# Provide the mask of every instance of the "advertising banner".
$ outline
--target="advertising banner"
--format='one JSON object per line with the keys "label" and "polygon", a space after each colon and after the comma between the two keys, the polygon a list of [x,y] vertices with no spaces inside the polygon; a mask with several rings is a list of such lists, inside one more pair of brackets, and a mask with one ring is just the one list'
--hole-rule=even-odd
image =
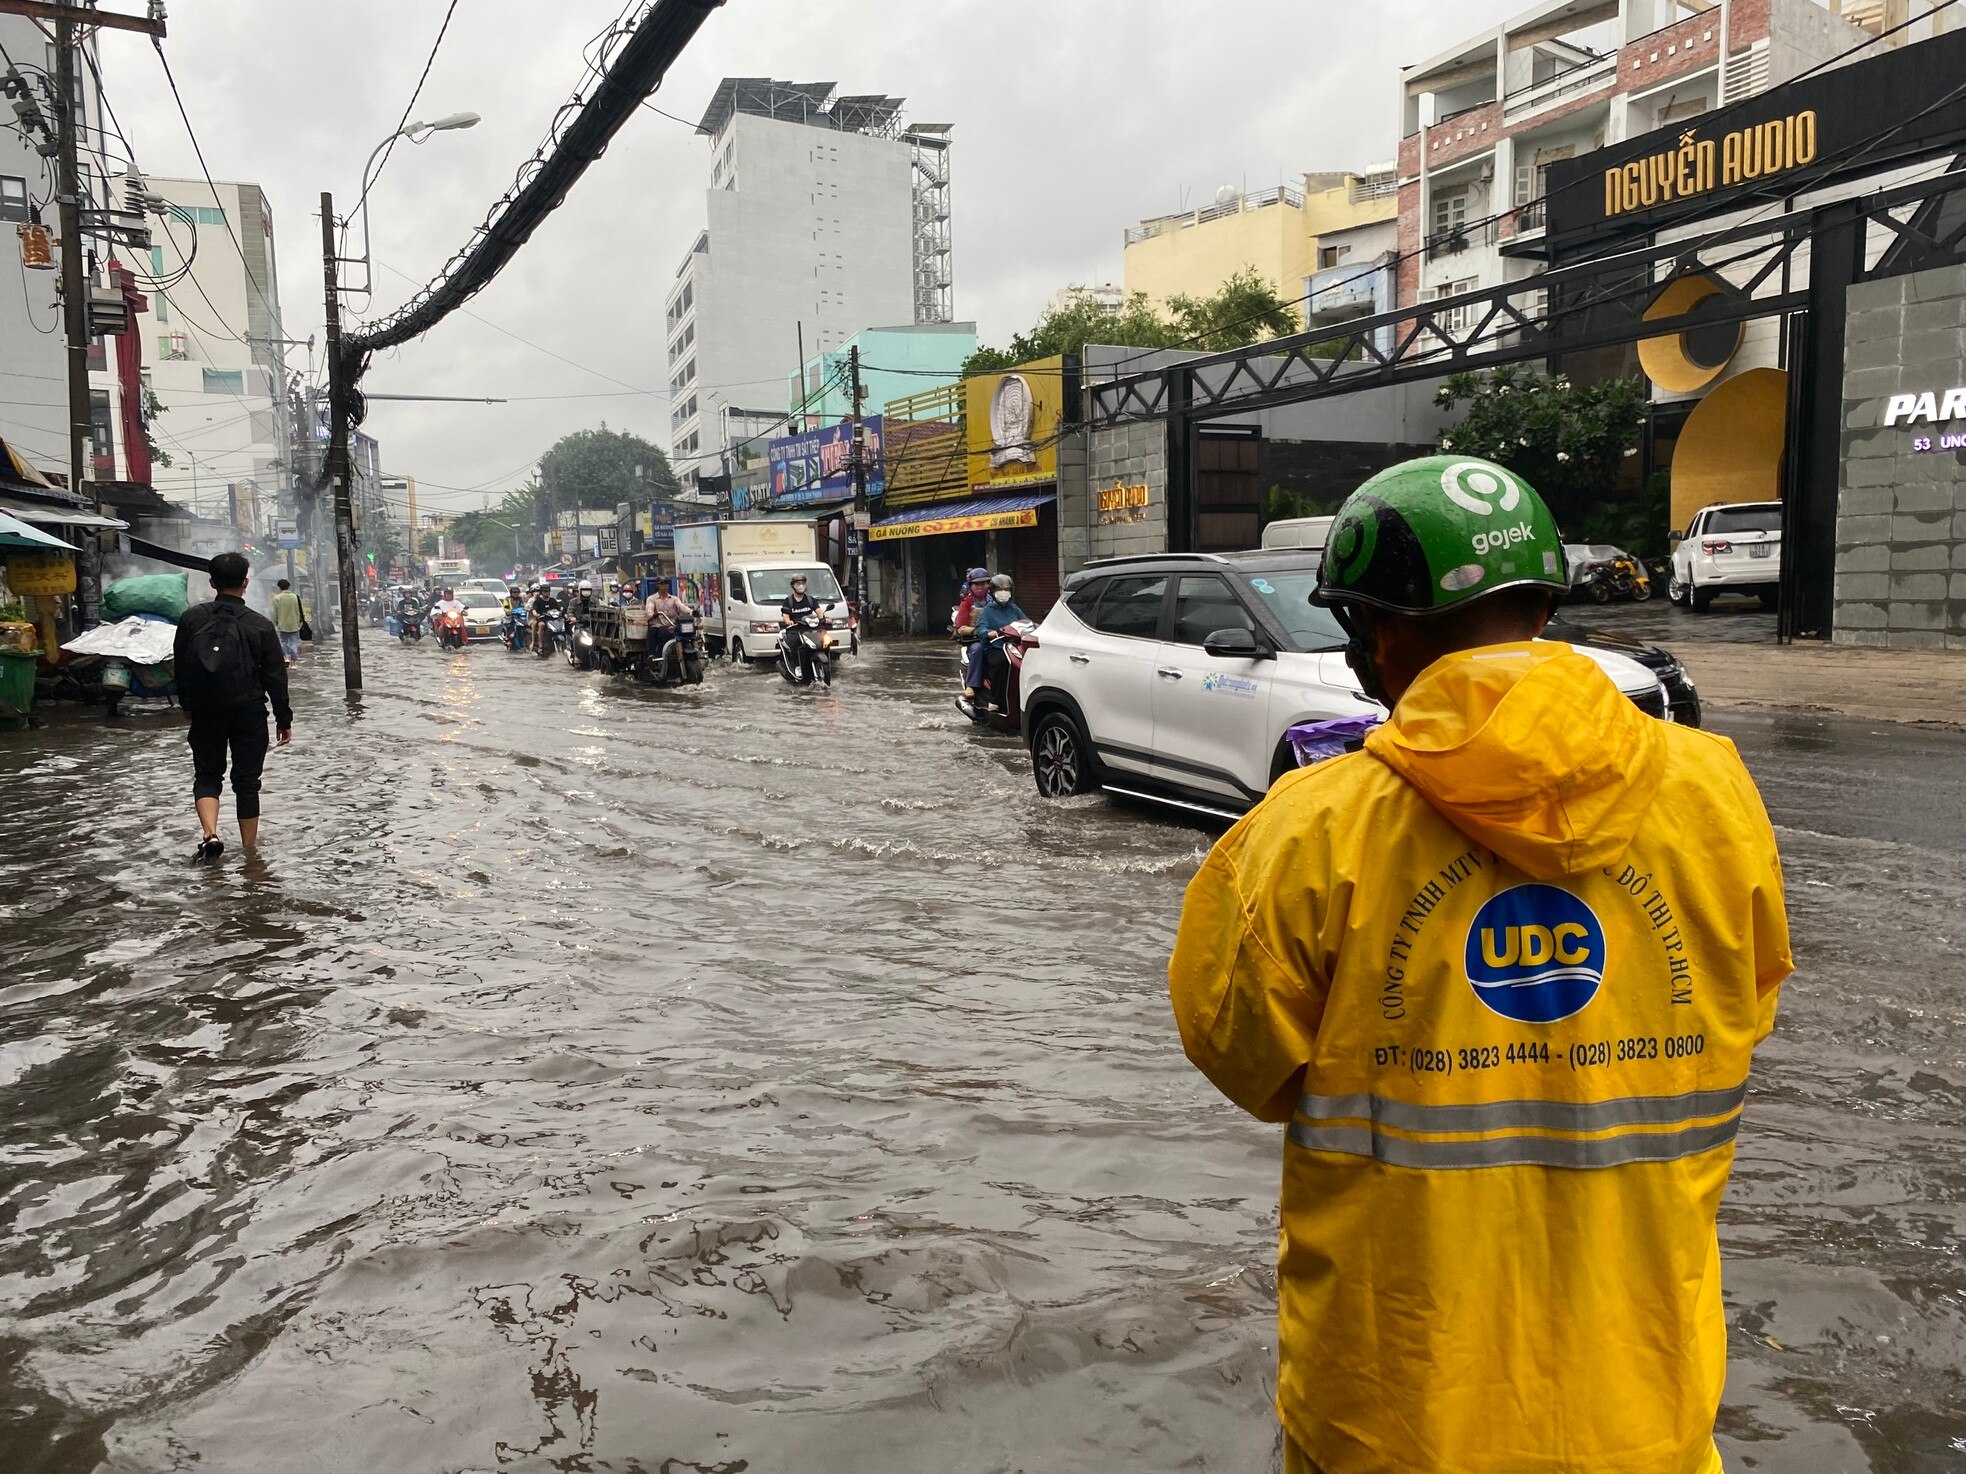
{"label": "advertising banner", "polygon": [[[771,506],[784,507],[844,499],[853,495],[851,425],[843,422],[768,442],[767,449]],[[864,422],[868,496],[877,498],[885,491],[882,479],[884,430],[882,416],[865,417]]]}
{"label": "advertising banner", "polygon": [[964,381],[968,445],[969,485],[973,491],[988,491],[1053,483],[1057,478],[1057,444],[1064,408],[1063,357],[1055,356],[1005,372],[975,376]]}
{"label": "advertising banner", "polygon": [[1677,220],[1714,214],[1773,190],[1787,192],[1858,174],[1868,175],[1917,158],[1953,152],[1966,143],[1966,99],[1958,85],[1966,64],[1966,31],[1954,31],[1777,87],[1703,117],[1699,116],[1551,165],[1546,188],[1548,240],[1558,256],[1589,242],[1657,230]]}
{"label": "advertising banner", "polygon": [[678,575],[715,575],[718,569],[719,557],[718,527],[714,522],[678,527],[672,531]]}

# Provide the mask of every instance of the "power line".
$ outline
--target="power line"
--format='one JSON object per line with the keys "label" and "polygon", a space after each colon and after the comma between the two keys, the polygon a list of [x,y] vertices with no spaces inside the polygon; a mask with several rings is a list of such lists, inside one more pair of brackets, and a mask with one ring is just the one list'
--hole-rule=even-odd
{"label": "power line", "polygon": [[394,146],[399,139],[422,92],[457,8],[457,0],[450,0],[439,30],[424,64],[421,74],[399,121],[397,129],[385,145],[382,157],[371,178],[364,181],[362,192],[348,218],[352,218],[360,213],[375,182],[379,181],[393,153]]}
{"label": "power line", "polygon": [[[1896,34],[1955,5],[1960,0],[1939,0],[1927,11],[1885,29],[1789,79],[1781,85],[1787,87],[1836,66]],[[1428,250],[1423,231],[1422,244],[1347,278],[1307,292],[1286,301],[1285,306],[1306,306],[1315,297],[1395,269]],[[1519,203],[1458,227],[1458,233],[1465,234],[1546,205],[1551,200],[1596,180],[1580,178],[1533,199]],[[1149,353],[1189,347],[1211,334],[1259,322],[1263,314],[1254,314],[1246,318],[1212,327],[1209,331],[1154,349],[1149,349],[1101,370],[1114,376]],[[1700,126],[1709,126],[1742,108],[1755,98],[1751,96],[1727,103],[1700,116]],[[1285,336],[1309,336],[1310,328],[1305,333]],[[1727,61],[1721,58],[1723,71]]]}
{"label": "power line", "polygon": [[248,284],[267,310],[271,324],[278,330],[281,324],[279,311],[266,296],[256,280],[231,221],[231,212],[222,208],[222,197],[208,167],[160,39],[153,37],[153,42],[177,109],[185,127],[203,178],[218,205],[222,222],[238,256]]}

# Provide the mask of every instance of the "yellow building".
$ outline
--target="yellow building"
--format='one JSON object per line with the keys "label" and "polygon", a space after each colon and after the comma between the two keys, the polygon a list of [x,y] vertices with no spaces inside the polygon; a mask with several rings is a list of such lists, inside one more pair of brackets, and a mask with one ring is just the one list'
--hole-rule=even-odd
{"label": "yellow building", "polygon": [[1175,296],[1206,297],[1241,270],[1254,269],[1284,300],[1296,304],[1300,320],[1309,277],[1316,271],[1319,235],[1393,219],[1397,210],[1396,182],[1388,168],[1386,176],[1339,173],[1306,175],[1304,190],[1286,186],[1246,195],[1226,186],[1211,205],[1193,211],[1146,220],[1126,231],[1123,284],[1127,295],[1143,294],[1158,308]]}

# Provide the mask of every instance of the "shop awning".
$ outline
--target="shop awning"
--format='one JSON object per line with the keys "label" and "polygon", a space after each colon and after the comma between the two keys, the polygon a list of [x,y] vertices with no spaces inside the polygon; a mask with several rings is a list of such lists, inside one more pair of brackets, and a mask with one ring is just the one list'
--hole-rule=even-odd
{"label": "shop awning", "polygon": [[209,571],[210,557],[187,553],[132,536],[129,540],[130,551],[137,556],[203,573]]}
{"label": "shop awning", "polygon": [[102,516],[92,512],[50,505],[26,505],[0,501],[0,512],[25,522],[43,526],[62,526],[124,530],[130,525],[122,520]]}
{"label": "shop awning", "polygon": [[906,510],[871,524],[868,537],[876,541],[1032,526],[1038,523],[1038,508],[1057,500],[1055,491],[979,499],[955,503],[941,502]]}
{"label": "shop awning", "polygon": [[79,551],[70,544],[52,535],[40,531],[28,523],[4,512],[0,512],[0,549],[35,551]]}

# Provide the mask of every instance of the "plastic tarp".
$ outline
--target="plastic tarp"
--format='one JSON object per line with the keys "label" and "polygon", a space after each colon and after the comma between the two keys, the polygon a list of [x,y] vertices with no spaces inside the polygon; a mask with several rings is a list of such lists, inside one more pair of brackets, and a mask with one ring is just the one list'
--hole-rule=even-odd
{"label": "plastic tarp", "polygon": [[106,618],[120,620],[135,614],[154,614],[174,622],[182,618],[189,605],[186,573],[144,575],[120,580],[106,587],[102,600],[102,612]]}
{"label": "plastic tarp", "polygon": [[172,660],[177,625],[160,619],[147,619],[140,615],[132,615],[118,623],[100,625],[65,643],[61,649],[78,654],[121,658],[134,664],[154,665]]}

